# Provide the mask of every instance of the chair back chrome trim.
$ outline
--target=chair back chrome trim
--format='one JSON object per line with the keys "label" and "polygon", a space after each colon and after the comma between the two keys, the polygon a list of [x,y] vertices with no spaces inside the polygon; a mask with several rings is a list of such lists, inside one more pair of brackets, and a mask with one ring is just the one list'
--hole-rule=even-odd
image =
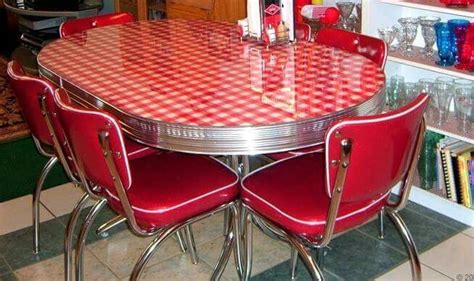
{"label": "chair back chrome trim", "polygon": [[[73,183],[78,184],[80,181],[74,175],[70,167],[70,163],[68,162],[61,144],[58,139],[56,130],[52,124],[51,115],[52,113],[47,110],[46,101],[47,89],[44,94],[43,92],[38,98],[40,107],[48,129],[50,133],[56,153],[68,177]],[[74,160],[72,162],[77,166]]]}
{"label": "chair back chrome trim", "polygon": [[111,176],[114,183],[115,189],[118,195],[123,209],[126,217],[133,231],[138,235],[144,236],[148,236],[154,234],[154,232],[148,232],[144,230],[138,225],[132,208],[120,176],[114,161],[113,157],[113,153],[109,140],[109,132],[101,131],[98,136],[99,141],[102,148],[103,154],[104,157]]}
{"label": "chair back chrome trim", "polygon": [[324,229],[324,233],[320,240],[318,244],[323,247],[327,245],[331,240],[333,235],[339,208],[341,200],[348,167],[350,163],[350,158],[352,150],[352,139],[344,139],[340,142],[341,150],[340,159],[339,159],[335,185],[333,191],[327,216],[327,221]]}

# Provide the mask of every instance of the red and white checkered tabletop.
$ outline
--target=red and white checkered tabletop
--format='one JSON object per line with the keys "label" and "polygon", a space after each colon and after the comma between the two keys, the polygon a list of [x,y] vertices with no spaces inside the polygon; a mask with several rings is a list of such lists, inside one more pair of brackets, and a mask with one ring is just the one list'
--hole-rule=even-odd
{"label": "red and white checkered tabletop", "polygon": [[98,28],[51,43],[40,52],[38,59],[41,70],[54,75],[87,93],[106,109],[110,107],[129,116],[147,120],[194,126],[215,127],[271,125],[321,117],[354,107],[372,98],[383,87],[385,78],[383,71],[367,58],[313,43],[301,42],[297,44],[272,47],[268,49],[252,42],[241,42],[233,25],[222,23],[203,21],[170,20],[142,22]]}

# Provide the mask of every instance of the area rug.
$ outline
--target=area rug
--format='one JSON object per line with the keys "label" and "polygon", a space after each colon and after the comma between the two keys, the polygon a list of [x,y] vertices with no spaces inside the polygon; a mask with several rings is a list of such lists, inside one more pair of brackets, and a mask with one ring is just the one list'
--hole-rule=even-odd
{"label": "area rug", "polygon": [[29,135],[29,129],[21,114],[20,108],[16,100],[13,92],[7,78],[7,60],[0,56],[0,143],[9,142]]}

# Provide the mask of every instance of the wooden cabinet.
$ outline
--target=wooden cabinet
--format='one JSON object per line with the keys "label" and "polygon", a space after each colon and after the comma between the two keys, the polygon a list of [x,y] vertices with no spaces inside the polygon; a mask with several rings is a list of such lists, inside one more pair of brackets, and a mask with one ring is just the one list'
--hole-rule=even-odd
{"label": "wooden cabinet", "polygon": [[[246,0],[166,0],[166,13],[168,18],[199,19],[204,19],[220,21],[235,22],[238,20],[246,17]],[[154,6],[157,0],[115,0],[115,10],[118,11],[130,12],[139,20],[146,20],[148,16],[148,8]]]}
{"label": "wooden cabinet", "polygon": [[168,18],[200,19],[206,19],[220,21],[235,22],[239,19],[245,18],[246,10],[246,4],[245,0],[167,0],[167,14]]}

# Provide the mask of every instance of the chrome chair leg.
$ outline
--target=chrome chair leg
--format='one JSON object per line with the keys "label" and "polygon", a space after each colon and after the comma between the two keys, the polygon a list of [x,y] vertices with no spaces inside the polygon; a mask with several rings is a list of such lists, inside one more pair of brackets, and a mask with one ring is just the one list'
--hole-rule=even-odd
{"label": "chrome chair leg", "polygon": [[88,193],[84,193],[84,194],[81,198],[77,203],[70,215],[67,225],[65,233],[64,242],[64,269],[65,281],[71,281],[73,275],[72,271],[73,267],[72,268],[73,259],[72,255],[73,245],[73,235],[76,224],[79,217],[80,213],[89,199],[90,197]]}
{"label": "chrome chair leg", "polygon": [[298,253],[296,249],[292,247],[291,250],[291,278],[293,281],[296,277],[297,266],[298,258]]}
{"label": "chrome chair leg", "polygon": [[246,215],[246,222],[244,226],[242,232],[243,237],[244,235],[245,243],[245,268],[243,276],[243,280],[248,281],[250,278],[252,269],[253,249],[253,234],[252,215],[250,212],[246,212],[245,217]]}
{"label": "chrome chair leg", "polygon": [[230,211],[229,209],[225,209],[223,212],[224,216],[224,222],[223,231],[223,235],[226,236],[228,234],[229,224]]}
{"label": "chrome chair leg", "polygon": [[400,215],[396,212],[392,212],[387,212],[387,213],[401,235],[408,252],[410,261],[412,277],[412,280],[417,281],[421,281],[422,279],[421,267],[418,252],[414,241],[406,225]]}
{"label": "chrome chair leg", "polygon": [[187,245],[185,241],[186,237],[186,233],[183,231],[181,230],[176,232],[176,236],[181,250],[184,254],[185,253],[187,249]]}
{"label": "chrome chair leg", "polygon": [[174,225],[165,229],[159,234],[152,241],[141,255],[135,265],[130,278],[131,281],[135,281],[139,280],[145,266],[150,259],[161,244],[165,241],[174,233],[180,229],[183,225]]}
{"label": "chrome chair leg", "polygon": [[289,240],[291,246],[296,249],[299,255],[300,256],[307,267],[312,278],[312,280],[316,280],[323,281],[324,277],[320,269],[315,261],[311,255],[310,251],[303,246],[298,240],[293,237],[289,235],[288,236],[288,242]]}
{"label": "chrome chair leg", "polygon": [[[228,233],[225,239],[224,244],[216,265],[214,268],[213,273],[210,280],[214,281],[216,280],[220,280],[221,277],[227,264],[231,254],[232,248],[235,248],[235,239],[239,237],[236,236],[235,229],[236,223],[229,223],[229,228]],[[236,222],[235,217],[238,213],[236,205],[235,204],[227,208],[229,211],[230,220],[233,222]]]}
{"label": "chrome chair leg", "polygon": [[188,224],[185,228],[186,240],[191,258],[192,263],[197,265],[199,260],[196,252],[196,248],[192,230],[191,225],[192,224]]}
{"label": "chrome chair leg", "polygon": [[96,234],[99,236],[107,236],[106,233],[108,231],[118,225],[124,222],[126,222],[126,217],[121,216],[117,216],[98,227],[97,231],[96,229]]}
{"label": "chrome chair leg", "polygon": [[239,280],[243,280],[244,268],[242,257],[243,259],[242,253],[244,252],[243,247],[243,236],[241,231],[243,230],[242,224],[242,220],[241,216],[245,213],[245,209],[243,206],[239,209],[239,205],[235,205],[230,209],[231,213],[232,211],[233,229],[235,239],[234,250],[234,259],[237,273],[239,277]]}
{"label": "chrome chair leg", "polygon": [[33,250],[34,254],[38,254],[40,250],[40,229],[39,231],[40,225],[40,194],[42,190],[44,182],[47,176],[55,164],[59,159],[53,155],[48,161],[43,168],[39,178],[38,179],[33,195],[32,207],[33,225],[34,236],[33,239]]}
{"label": "chrome chair leg", "polygon": [[322,269],[323,269],[324,264],[324,260],[325,248],[323,247],[321,248],[316,248],[316,260],[317,264],[321,270]]}
{"label": "chrome chair leg", "polygon": [[77,242],[75,257],[76,257],[75,263],[76,265],[76,281],[83,281],[83,254],[88,233],[91,226],[97,215],[102,208],[106,203],[105,199],[97,201],[91,209],[86,217],[81,229]]}
{"label": "chrome chair leg", "polygon": [[384,239],[384,220],[385,212],[383,208],[379,213],[378,215],[379,229],[379,233],[378,238],[380,239]]}

